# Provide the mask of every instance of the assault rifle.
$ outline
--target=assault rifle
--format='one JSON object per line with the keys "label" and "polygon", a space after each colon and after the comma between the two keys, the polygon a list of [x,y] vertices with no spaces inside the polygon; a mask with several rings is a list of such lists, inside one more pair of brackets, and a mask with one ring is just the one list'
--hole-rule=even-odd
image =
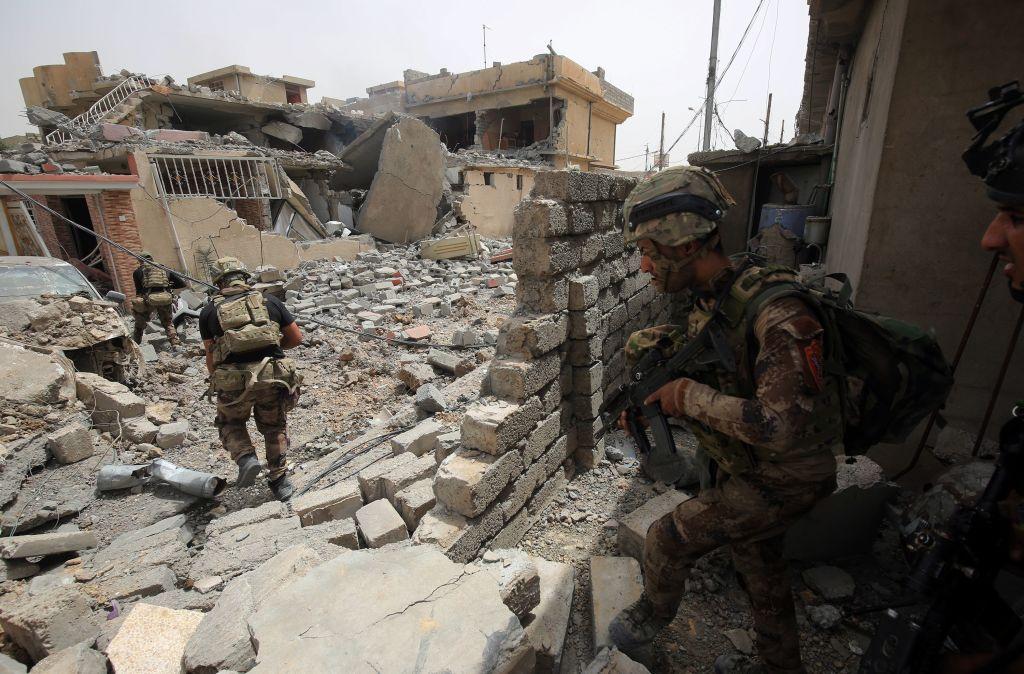
{"label": "assault rifle", "polygon": [[1010,528],[1000,515],[998,503],[1006,499],[1012,489],[1021,489],[1024,484],[1024,417],[1015,409],[1015,416],[1001,428],[999,454],[995,470],[984,491],[973,505],[961,505],[946,523],[928,527],[914,535],[907,547],[917,560],[907,582],[911,596],[885,612],[868,649],[861,662],[859,671],[866,674],[919,674],[938,671],[938,660],[946,648],[954,652],[993,652],[993,641],[999,649],[992,660],[977,672],[999,672],[1024,653],[1024,643],[1019,636],[1022,622],[998,595],[993,586],[996,576],[1009,558]]}
{"label": "assault rifle", "polygon": [[[645,399],[664,385],[683,376],[694,376],[698,373],[710,371],[714,365],[734,373],[736,365],[732,349],[719,322],[721,318],[719,308],[733,286],[729,282],[716,297],[713,313],[699,333],[681,349],[669,357],[656,347],[648,350],[637,363],[630,374],[630,381],[619,386],[608,395],[599,411],[605,431],[616,426],[624,412],[626,429],[637,444],[642,467],[650,478],[672,485],[681,478],[686,468],[686,462],[680,460],[667,419],[658,405],[643,404]],[[648,440],[642,419],[650,430],[654,441]],[[746,260],[733,277],[738,277],[747,266]]]}

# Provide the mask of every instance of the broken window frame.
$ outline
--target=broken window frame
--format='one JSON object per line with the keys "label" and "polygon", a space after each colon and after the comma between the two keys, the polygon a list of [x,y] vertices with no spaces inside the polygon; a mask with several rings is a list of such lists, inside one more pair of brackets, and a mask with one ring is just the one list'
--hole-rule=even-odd
{"label": "broken window frame", "polygon": [[162,198],[175,199],[210,198],[218,200],[241,199],[282,199],[288,197],[281,179],[282,171],[276,159],[271,157],[231,157],[204,155],[185,155],[151,154],[149,160],[159,194]]}

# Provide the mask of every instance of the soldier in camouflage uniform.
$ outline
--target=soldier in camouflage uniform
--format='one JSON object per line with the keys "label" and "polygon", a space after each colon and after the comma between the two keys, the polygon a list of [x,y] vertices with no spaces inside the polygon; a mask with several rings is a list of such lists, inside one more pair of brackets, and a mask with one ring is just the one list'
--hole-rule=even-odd
{"label": "soldier in camouflage uniform", "polygon": [[285,357],[283,350],[297,346],[302,341],[302,333],[289,311],[276,297],[263,295],[248,285],[249,274],[239,260],[229,257],[217,260],[213,279],[220,290],[200,312],[200,333],[204,341],[211,390],[217,397],[216,423],[221,441],[240,469],[236,486],[247,487],[253,483],[261,469],[247,426],[250,416],[255,416],[256,429],[265,437],[268,484],[275,496],[283,501],[291,497],[293,488],[288,478],[286,456],[288,448],[287,415],[298,400],[302,378],[291,359]]}
{"label": "soldier in camouflage uniform", "polygon": [[[141,260],[139,265],[133,273],[133,279],[136,295],[132,300],[131,305],[134,322],[134,331],[133,338],[136,343],[141,344],[146,326],[153,312],[156,313],[164,329],[171,347],[181,344],[172,321],[174,296],[172,290],[186,288],[184,280],[176,274],[172,274],[159,267]],[[153,259],[152,254],[142,250],[140,257],[152,263]]]}
{"label": "soldier in camouflage uniform", "polygon": [[611,638],[623,651],[639,654],[674,617],[682,598],[685,580],[697,558],[728,544],[740,582],[750,598],[759,656],[769,672],[802,672],[794,604],[782,552],[783,534],[793,521],[834,490],[836,465],[831,447],[841,441],[842,421],[837,382],[824,374],[823,327],[808,304],[794,295],[757,303],[758,289],[774,280],[793,278],[792,271],[732,264],[722,253],[717,224],[732,201],[713,173],[692,166],[665,170],[638,185],[625,203],[625,238],[643,251],[641,269],[651,274],[655,287],[664,292],[692,291],[696,300],[687,326],[660,326],[632,334],[625,352],[631,365],[652,345],[670,354],[698,334],[717,308],[736,363],[735,372],[717,367],[699,381],[684,376],[659,389],[646,402],[659,404],[664,414],[684,420],[698,438],[702,450],[717,464],[717,482],[654,523],[647,532],[644,554],[644,596],[617,616],[611,627]]}

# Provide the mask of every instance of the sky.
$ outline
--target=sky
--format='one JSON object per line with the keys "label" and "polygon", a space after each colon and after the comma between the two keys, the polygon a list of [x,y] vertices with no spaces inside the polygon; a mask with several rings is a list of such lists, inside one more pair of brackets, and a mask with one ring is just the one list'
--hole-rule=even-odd
{"label": "sky", "polygon": [[[513,3],[396,1],[351,2],[296,0],[177,0],[173,4],[112,0],[4,0],[0,5],[0,25],[5,25],[5,58],[0,73],[0,137],[30,131],[17,79],[31,75],[34,66],[61,62],[64,51],[97,51],[105,75],[125,69],[154,76],[168,74],[180,82],[193,75],[232,64],[244,64],[257,74],[300,76],[317,81],[309,100],[363,96],[368,86],[399,79],[406,68],[435,73],[443,67],[454,73],[483,67],[483,25],[488,26],[486,61],[517,62],[545,52],[548,45],[590,70],[604,67],[607,80],[635,97],[635,114],[618,128],[616,162],[625,170],[645,169],[645,147],[657,152],[663,110],[666,114],[665,148],[669,148],[704,102],[714,0],[668,0],[625,2],[609,0],[520,1]],[[769,138],[777,143],[785,123],[785,140],[790,140],[802,90],[808,23],[807,0],[722,0],[719,46],[719,74],[737,53],[715,96],[722,124],[713,125],[712,148],[734,148],[723,127],[762,137],[768,93],[773,93]],[[702,114],[670,153],[671,164],[684,162],[687,154],[700,148]],[[748,24],[751,28],[742,49],[735,51]]]}

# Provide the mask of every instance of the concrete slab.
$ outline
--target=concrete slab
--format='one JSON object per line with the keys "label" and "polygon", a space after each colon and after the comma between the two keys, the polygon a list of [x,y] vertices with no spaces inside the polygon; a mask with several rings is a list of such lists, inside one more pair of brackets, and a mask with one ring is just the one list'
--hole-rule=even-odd
{"label": "concrete slab", "polygon": [[540,674],[557,674],[561,667],[561,658],[570,619],[574,588],[575,568],[570,564],[554,562],[539,558],[534,558],[540,580],[540,602],[522,621],[524,628],[531,643],[537,651],[536,671]]}
{"label": "concrete slab", "polygon": [[373,548],[378,548],[391,543],[399,542],[408,538],[408,532],[404,521],[388,500],[380,499],[364,506],[358,510],[355,517],[357,525],[368,547]]}
{"label": "concrete slab", "polygon": [[114,670],[120,674],[181,674],[182,660],[186,645],[204,617],[200,611],[175,610],[143,603],[135,605],[106,650]]}
{"label": "concrete slab", "polygon": [[608,630],[611,620],[621,611],[639,599],[643,591],[643,585],[639,563],[631,557],[591,557],[590,567],[592,598],[592,624],[594,649],[612,645]]}
{"label": "concrete slab", "polygon": [[692,497],[688,493],[672,489],[652,499],[629,514],[619,520],[618,535],[618,544],[620,553],[630,556],[642,563],[644,546],[647,531],[654,522],[674,510],[677,505]]}

